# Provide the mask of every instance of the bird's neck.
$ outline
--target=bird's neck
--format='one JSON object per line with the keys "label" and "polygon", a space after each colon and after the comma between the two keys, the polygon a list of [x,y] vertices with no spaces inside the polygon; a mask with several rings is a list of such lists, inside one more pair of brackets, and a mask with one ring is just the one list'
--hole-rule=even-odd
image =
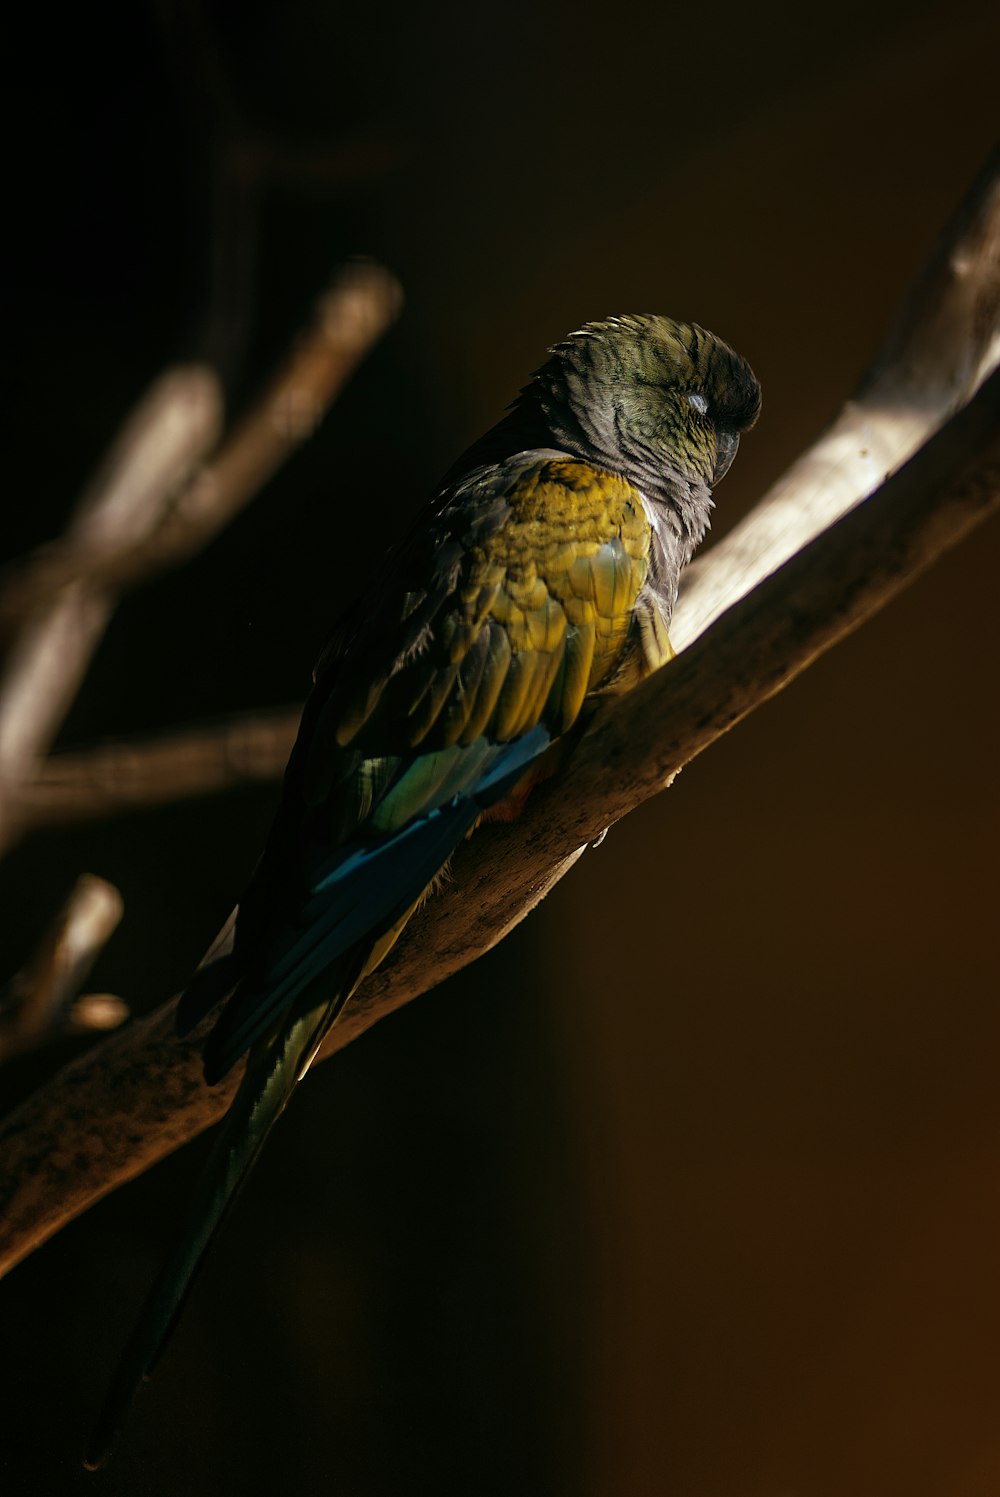
{"label": "bird's neck", "polygon": [[500,421],[463,452],[445,476],[445,485],[478,467],[502,462],[525,451],[554,449],[581,454],[554,439],[554,435],[536,404],[523,404],[523,394]]}
{"label": "bird's neck", "polygon": [[502,462],[521,453],[538,450],[563,452],[627,479],[641,494],[661,545],[669,556],[671,570],[683,568],[708,529],[713,503],[709,486],[700,478],[684,475],[666,465],[658,465],[622,451],[614,436],[613,421],[588,420],[585,427],[569,401],[554,400],[550,391],[543,400],[536,382],[526,387],[503,418],[462,454],[444,479],[445,486],[477,467]]}

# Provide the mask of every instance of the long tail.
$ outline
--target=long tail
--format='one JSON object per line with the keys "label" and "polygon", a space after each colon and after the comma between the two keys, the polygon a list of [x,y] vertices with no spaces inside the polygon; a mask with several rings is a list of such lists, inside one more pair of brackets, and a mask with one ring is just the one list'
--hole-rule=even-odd
{"label": "long tail", "polygon": [[124,1416],[140,1384],[149,1378],[184,1304],[213,1237],[222,1224],[268,1136],[357,982],[354,972],[331,1000],[328,973],[324,1000],[307,1007],[302,1001],[273,1038],[257,1042],[250,1054],[246,1071],[194,1195],[187,1228],[164,1264],[116,1370],[84,1460],[85,1467],[96,1470],[105,1459]]}

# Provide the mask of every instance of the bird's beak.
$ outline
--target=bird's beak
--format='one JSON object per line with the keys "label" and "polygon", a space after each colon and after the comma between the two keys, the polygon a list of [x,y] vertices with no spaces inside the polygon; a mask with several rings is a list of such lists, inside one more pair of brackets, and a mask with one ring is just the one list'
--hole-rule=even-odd
{"label": "bird's beak", "polygon": [[717,435],[717,451],[713,479],[713,483],[717,483],[726,473],[734,460],[739,444],[739,436],[735,433],[725,430],[718,430]]}

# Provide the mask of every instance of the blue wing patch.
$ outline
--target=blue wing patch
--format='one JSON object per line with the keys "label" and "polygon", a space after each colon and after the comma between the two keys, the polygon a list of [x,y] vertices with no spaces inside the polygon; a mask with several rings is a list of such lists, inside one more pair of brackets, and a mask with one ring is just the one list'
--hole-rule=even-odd
{"label": "blue wing patch", "polygon": [[[474,785],[380,839],[356,839],[316,857],[308,874],[308,891],[293,923],[287,921],[254,956],[252,967],[238,978],[221,962],[205,969],[182,1000],[182,1017],[195,1023],[205,1010],[205,996],[220,997],[228,985],[237,985],[205,1048],[206,1078],[218,1079],[310,985],[329,971],[332,994],[345,975],[341,962],[359,970],[355,950],[363,945],[365,957],[372,941],[389,931],[422,894],[480,816],[509,792],[530,764],[549,746],[550,733],[540,725],[519,739],[481,749],[482,740],[464,750],[479,772]],[[456,781],[453,768],[441,781],[450,787]]]}

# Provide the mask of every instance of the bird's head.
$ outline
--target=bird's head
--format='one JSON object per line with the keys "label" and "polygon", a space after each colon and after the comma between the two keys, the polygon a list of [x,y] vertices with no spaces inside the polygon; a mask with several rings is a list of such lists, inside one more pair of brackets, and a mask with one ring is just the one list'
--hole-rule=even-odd
{"label": "bird's head", "polygon": [[741,433],[753,425],[760,411],[760,387],[748,363],[719,338],[699,326],[656,315],[628,315],[589,323],[552,348],[549,359],[535,374],[525,394],[538,402],[556,440],[637,480],[655,481],[666,472],[710,487],[722,477],[733,460]]}

